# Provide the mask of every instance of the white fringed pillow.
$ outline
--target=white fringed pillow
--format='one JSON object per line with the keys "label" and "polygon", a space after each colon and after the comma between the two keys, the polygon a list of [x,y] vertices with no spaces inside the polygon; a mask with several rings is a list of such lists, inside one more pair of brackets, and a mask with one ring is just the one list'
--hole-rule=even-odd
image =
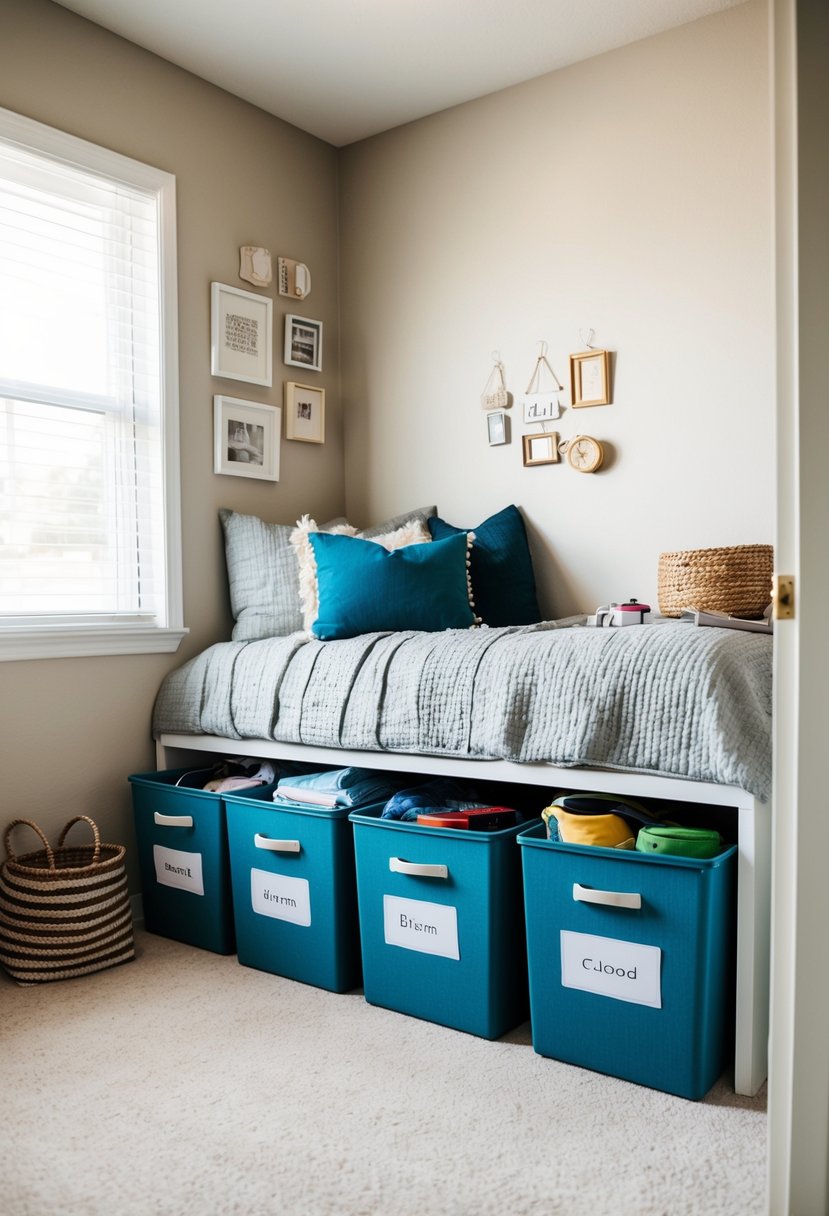
{"label": "white fringed pillow", "polygon": [[309,538],[311,533],[323,531],[333,534],[362,537],[381,545],[389,551],[413,544],[431,543],[432,537],[425,520],[421,518],[412,518],[389,533],[367,536],[345,522],[322,530],[308,514],[301,517],[290,537],[290,542],[296,555],[299,581],[299,593],[304,629],[309,631],[318,617],[319,603],[316,558]]}

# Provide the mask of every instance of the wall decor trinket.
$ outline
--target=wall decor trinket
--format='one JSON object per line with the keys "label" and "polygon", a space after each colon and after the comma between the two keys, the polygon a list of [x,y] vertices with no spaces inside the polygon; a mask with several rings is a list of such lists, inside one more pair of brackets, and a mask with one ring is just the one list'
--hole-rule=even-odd
{"label": "wall decor trinket", "polygon": [[259,287],[268,287],[272,281],[272,260],[270,251],[262,247],[242,246],[240,250],[240,264],[239,277]]}
{"label": "wall decor trinket", "polygon": [[494,364],[483,390],[481,397],[481,407],[488,411],[509,409],[512,404],[512,394],[506,389],[505,370],[498,351],[493,351],[492,356]]}
{"label": "wall decor trinket", "polygon": [[[542,341],[533,372],[522,400],[524,424],[530,424],[553,420],[561,417],[562,405],[557,395],[563,391],[563,386],[559,381],[546,356],[547,344]],[[545,368],[553,383],[549,389],[542,389],[542,376]]]}

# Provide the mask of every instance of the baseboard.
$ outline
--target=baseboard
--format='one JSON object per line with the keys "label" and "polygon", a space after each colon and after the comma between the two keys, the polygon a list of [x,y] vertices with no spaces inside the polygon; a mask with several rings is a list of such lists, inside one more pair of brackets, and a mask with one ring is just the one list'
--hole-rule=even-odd
{"label": "baseboard", "polygon": [[143,925],[144,918],[143,907],[143,900],[141,894],[130,897],[130,903],[132,911],[132,917],[135,925]]}

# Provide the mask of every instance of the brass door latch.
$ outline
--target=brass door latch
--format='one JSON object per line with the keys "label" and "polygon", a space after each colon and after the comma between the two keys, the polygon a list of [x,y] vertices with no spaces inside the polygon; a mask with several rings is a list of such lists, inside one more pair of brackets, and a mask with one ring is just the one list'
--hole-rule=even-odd
{"label": "brass door latch", "polygon": [[795,583],[794,576],[775,575],[773,579],[772,590],[773,619],[778,620],[795,619]]}

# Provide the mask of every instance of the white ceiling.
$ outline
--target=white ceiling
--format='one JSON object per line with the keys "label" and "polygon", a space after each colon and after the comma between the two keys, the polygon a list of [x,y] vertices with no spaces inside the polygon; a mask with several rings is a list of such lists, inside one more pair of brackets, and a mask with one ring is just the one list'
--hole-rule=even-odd
{"label": "white ceiling", "polygon": [[338,147],[735,5],[744,0],[56,0],[65,7]]}

